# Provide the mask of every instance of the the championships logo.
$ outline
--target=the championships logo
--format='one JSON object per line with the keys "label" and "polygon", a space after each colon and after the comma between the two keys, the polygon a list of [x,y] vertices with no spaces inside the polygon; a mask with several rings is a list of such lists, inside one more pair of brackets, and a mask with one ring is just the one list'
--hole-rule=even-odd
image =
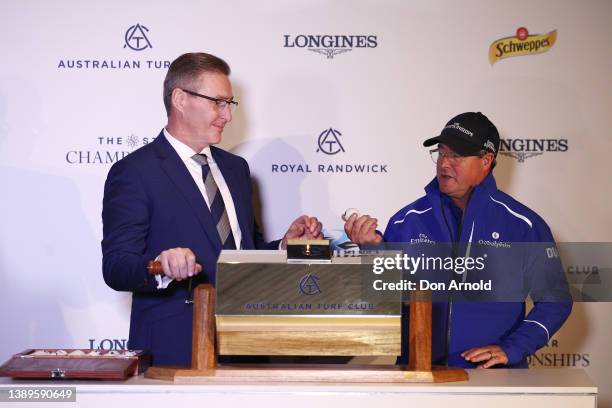
{"label": "the championships logo", "polygon": [[[126,58],[124,54],[128,52],[133,55],[133,51],[139,52],[153,47],[150,37],[150,31],[148,27],[139,23],[130,26],[123,34],[124,39],[122,48],[126,50],[121,56],[97,56],[73,58],[72,57],[60,58],[55,68],[63,70],[109,70],[160,69],[167,70],[170,65],[170,61],[165,59],[153,58],[142,59],[132,58]],[[116,38],[121,34],[117,33],[108,38]]]}
{"label": "the championships logo", "polygon": [[520,163],[524,163],[526,159],[542,155],[548,152],[568,152],[568,139],[501,139],[500,150],[500,154],[505,156],[512,157]]}
{"label": "the championships logo", "polygon": [[152,47],[151,43],[146,34],[149,30],[146,26],[140,24],[136,24],[128,28],[125,34],[125,41],[124,48],[128,47],[133,50],[137,51],[141,51]]}
{"label": "the championships logo", "polygon": [[591,357],[590,353],[582,353],[570,352],[571,350],[560,350],[559,340],[553,338],[547,346],[539,350],[534,354],[527,357],[527,361],[530,368],[551,367],[576,367],[585,368],[590,366],[591,361]]}
{"label": "the championships logo", "polygon": [[156,137],[140,137],[132,133],[126,136],[112,137],[100,136],[95,138],[94,149],[80,149],[68,150],[65,154],[64,159],[67,164],[76,165],[106,165],[113,164],[129,154],[134,150],[153,141]]}
{"label": "the championships logo", "polygon": [[552,48],[556,41],[557,31],[555,30],[543,35],[538,34],[530,35],[526,27],[521,27],[517,29],[515,36],[507,37],[502,38],[493,42],[489,48],[488,58],[491,65],[502,59],[515,56],[521,56],[544,53]]}
{"label": "the championships logo", "polygon": [[[271,173],[311,173],[315,172],[320,173],[388,173],[388,164],[384,163],[371,163],[349,162],[344,163],[332,162],[333,163],[321,162],[315,163],[309,162],[295,163],[283,162],[271,163]],[[320,157],[327,157],[336,155],[340,153],[346,153],[346,140],[342,140],[343,136],[342,132],[335,128],[330,127],[320,132],[319,131],[316,141],[316,153],[320,153]]]}
{"label": "the championships logo", "polygon": [[318,34],[312,35],[300,34],[296,35],[284,34],[284,48],[299,48],[314,52],[326,56],[327,59],[332,59],[337,55],[349,52],[355,49],[377,48],[378,44],[378,40],[376,35],[338,35]]}

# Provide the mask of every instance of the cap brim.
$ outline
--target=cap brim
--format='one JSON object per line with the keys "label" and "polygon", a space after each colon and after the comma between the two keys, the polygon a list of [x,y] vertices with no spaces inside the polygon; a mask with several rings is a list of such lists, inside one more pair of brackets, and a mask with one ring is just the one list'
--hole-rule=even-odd
{"label": "cap brim", "polygon": [[482,149],[481,147],[466,141],[463,138],[447,133],[428,139],[422,143],[426,147],[441,143],[446,145],[451,148],[455,152],[462,156],[472,155],[477,153]]}
{"label": "cap brim", "polygon": [[436,136],[436,137],[431,138],[424,141],[423,144],[424,147],[428,147],[438,143],[440,143],[439,140],[440,136]]}

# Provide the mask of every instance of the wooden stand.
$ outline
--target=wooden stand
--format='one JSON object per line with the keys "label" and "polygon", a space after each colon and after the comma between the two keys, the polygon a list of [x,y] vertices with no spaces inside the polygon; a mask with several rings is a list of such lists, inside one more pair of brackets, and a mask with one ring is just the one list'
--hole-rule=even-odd
{"label": "wooden stand", "polygon": [[463,381],[468,379],[467,371],[460,369],[431,367],[431,301],[422,293],[414,296],[410,304],[410,328],[402,328],[409,331],[405,337],[409,342],[410,357],[408,367],[390,366],[320,365],[282,366],[266,365],[218,366],[215,344],[214,290],[211,285],[199,285],[194,292],[192,368],[150,367],[145,373],[144,377],[172,381],[183,384],[204,383],[262,382],[328,382],[351,383],[424,383]]}

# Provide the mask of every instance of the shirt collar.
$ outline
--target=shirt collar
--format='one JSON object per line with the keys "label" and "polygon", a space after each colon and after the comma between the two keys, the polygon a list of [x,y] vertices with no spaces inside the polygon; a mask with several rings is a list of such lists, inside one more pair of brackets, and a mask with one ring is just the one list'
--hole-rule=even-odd
{"label": "shirt collar", "polygon": [[168,141],[177,153],[182,161],[185,162],[189,161],[196,153],[206,155],[209,161],[210,162],[214,162],[214,158],[212,156],[210,146],[207,146],[199,152],[194,152],[194,150],[190,147],[173,136],[170,133],[165,127],[163,130],[164,135]]}

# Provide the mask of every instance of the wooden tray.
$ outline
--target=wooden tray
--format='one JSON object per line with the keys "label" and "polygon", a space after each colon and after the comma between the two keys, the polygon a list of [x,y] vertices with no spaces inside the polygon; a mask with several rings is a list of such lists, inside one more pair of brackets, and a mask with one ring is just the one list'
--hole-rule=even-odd
{"label": "wooden tray", "polygon": [[0,367],[0,376],[17,378],[90,379],[102,379],[123,380],[130,376],[144,372],[150,366],[150,357],[148,353],[139,350],[117,351],[82,349],[29,349],[14,355]]}

